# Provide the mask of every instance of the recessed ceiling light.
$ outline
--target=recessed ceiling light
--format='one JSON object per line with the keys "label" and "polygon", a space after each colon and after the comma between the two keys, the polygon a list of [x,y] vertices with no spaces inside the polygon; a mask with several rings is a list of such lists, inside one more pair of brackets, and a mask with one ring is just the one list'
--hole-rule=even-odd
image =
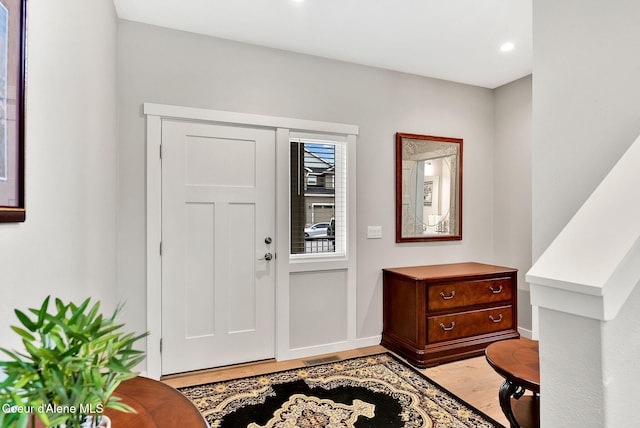
{"label": "recessed ceiling light", "polygon": [[515,45],[511,42],[507,42],[503,44],[502,44],[500,48],[501,51],[504,52],[508,52],[514,49]]}

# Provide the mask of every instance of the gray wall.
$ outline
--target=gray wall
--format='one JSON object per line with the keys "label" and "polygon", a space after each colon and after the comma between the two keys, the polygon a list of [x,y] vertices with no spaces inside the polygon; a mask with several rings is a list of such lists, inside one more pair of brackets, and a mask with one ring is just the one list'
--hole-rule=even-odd
{"label": "gray wall", "polygon": [[[563,1],[535,0],[533,9],[534,35],[533,136],[533,257],[537,258],[574,214],[640,132],[640,110],[637,106],[640,98],[640,57],[635,53],[640,52],[640,26],[636,25],[640,12],[640,3],[623,0],[567,0]],[[615,208],[612,208],[612,226],[619,227],[615,222]],[[609,225],[603,225],[603,234]]]}
{"label": "gray wall", "polygon": [[112,0],[69,0],[64,2],[28,1],[28,66],[26,110],[26,193],[27,221],[20,224],[0,224],[0,346],[16,346],[20,343],[8,326],[17,324],[13,309],[39,306],[46,295],[50,294],[68,300],[78,301],[90,296],[103,302],[104,311],[110,311],[116,303],[116,140],[116,62],[117,20]]}
{"label": "gray wall", "polygon": [[[533,105],[533,258],[537,258],[567,223],[615,163],[640,133],[640,78],[640,27],[637,22],[640,15],[640,2],[621,0],[535,0],[533,4],[534,64]],[[546,386],[541,401],[541,421],[543,426],[617,427],[634,425],[633,399],[636,395],[638,371],[632,363],[637,357],[636,349],[640,338],[637,319],[639,294],[637,286],[617,318],[605,323],[543,308],[540,313],[541,360],[542,364],[541,383]],[[619,206],[611,206],[611,221],[592,233],[607,233],[608,228],[625,228],[616,219],[616,210],[625,208],[623,200]],[[627,197],[638,198],[637,192]]]}
{"label": "gray wall", "polygon": [[[494,147],[493,91],[486,89],[241,44],[117,20],[111,0],[101,0],[90,5],[78,0],[52,6],[47,2],[30,2],[27,150],[27,223],[16,225],[0,225],[3,297],[0,301],[0,328],[5,332],[13,321],[12,309],[36,306],[47,293],[76,300],[89,296],[102,300],[107,310],[118,301],[126,301],[125,318],[132,330],[143,331],[146,327],[145,275],[144,136],[143,101],[357,124],[362,131],[358,141],[358,337],[367,338],[381,333],[381,267],[474,260],[509,265],[503,258],[493,256]],[[394,244],[394,200],[393,135],[398,131],[465,138],[464,241],[448,243]],[[367,225],[382,225],[383,240],[366,240]],[[2,346],[13,346],[18,342],[3,334]]]}
{"label": "gray wall", "polygon": [[531,247],[532,173],[532,77],[528,76],[494,90],[495,101],[494,186],[495,191],[494,206],[494,258],[505,265],[518,268],[519,293],[518,316],[520,328],[531,331],[531,312],[529,287],[524,278],[532,263]]}
{"label": "gray wall", "polygon": [[[354,124],[359,126],[357,165],[357,225],[358,229],[357,334],[360,339],[380,335],[382,324],[381,269],[385,267],[470,261],[505,264],[505,260],[493,257],[494,227],[494,132],[493,91],[487,89],[258,47],[125,21],[120,21],[118,46],[119,170],[119,294],[133,305],[145,306],[145,241],[144,118],[141,112],[141,103],[152,102],[251,113]],[[463,241],[442,243],[395,244],[394,236],[394,134],[398,131],[464,138],[464,154]],[[366,240],[367,225],[382,225],[383,239]],[[128,321],[136,328],[143,328],[145,317],[142,311]]]}

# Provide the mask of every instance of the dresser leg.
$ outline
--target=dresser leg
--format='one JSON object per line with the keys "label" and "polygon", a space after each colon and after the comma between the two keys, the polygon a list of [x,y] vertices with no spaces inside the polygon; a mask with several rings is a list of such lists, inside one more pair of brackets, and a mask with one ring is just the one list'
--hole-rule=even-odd
{"label": "dresser leg", "polygon": [[512,410],[511,403],[511,397],[518,399],[525,393],[525,389],[520,387],[516,384],[506,379],[501,386],[499,392],[499,400],[501,408],[506,417],[510,424],[510,428],[521,428],[515,417]]}

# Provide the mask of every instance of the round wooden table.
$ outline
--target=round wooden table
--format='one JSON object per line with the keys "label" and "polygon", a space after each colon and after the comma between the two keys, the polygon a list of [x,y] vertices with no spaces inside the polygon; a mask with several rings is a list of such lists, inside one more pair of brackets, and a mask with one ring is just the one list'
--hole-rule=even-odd
{"label": "round wooden table", "polygon": [[[488,362],[496,372],[506,379],[500,388],[499,395],[500,405],[512,428],[529,427],[539,427],[539,396],[540,388],[539,349],[538,342],[526,339],[516,339],[495,342],[489,345],[484,352]],[[524,396],[526,390],[532,391],[534,395]]]}
{"label": "round wooden table", "polygon": [[[111,419],[113,428],[173,428],[178,427],[201,428],[207,428],[208,424],[192,402],[175,389],[161,382],[143,377],[137,377],[121,383],[116,390],[114,395],[121,398],[123,402],[133,407],[138,413],[127,413],[106,409],[105,413]],[[35,427],[43,427],[37,418]]]}
{"label": "round wooden table", "polygon": [[121,398],[123,402],[127,403],[137,410],[137,414],[118,412],[110,409],[105,413],[112,419],[112,426],[118,428],[135,428],[150,427],[164,428],[181,427],[206,428],[208,424],[192,402],[175,389],[161,382],[143,377],[137,377],[121,383],[116,390],[115,395]]}

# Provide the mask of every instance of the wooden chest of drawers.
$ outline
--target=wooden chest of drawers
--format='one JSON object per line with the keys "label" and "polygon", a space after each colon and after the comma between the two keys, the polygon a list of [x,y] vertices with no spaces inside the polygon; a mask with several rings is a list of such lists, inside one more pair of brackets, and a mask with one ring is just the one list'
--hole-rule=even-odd
{"label": "wooden chest of drawers", "polygon": [[414,365],[424,368],[444,362],[483,354],[485,347],[494,341],[520,337],[517,328],[517,269],[476,263],[458,263],[452,264],[383,269],[383,322],[382,345],[404,356]]}

